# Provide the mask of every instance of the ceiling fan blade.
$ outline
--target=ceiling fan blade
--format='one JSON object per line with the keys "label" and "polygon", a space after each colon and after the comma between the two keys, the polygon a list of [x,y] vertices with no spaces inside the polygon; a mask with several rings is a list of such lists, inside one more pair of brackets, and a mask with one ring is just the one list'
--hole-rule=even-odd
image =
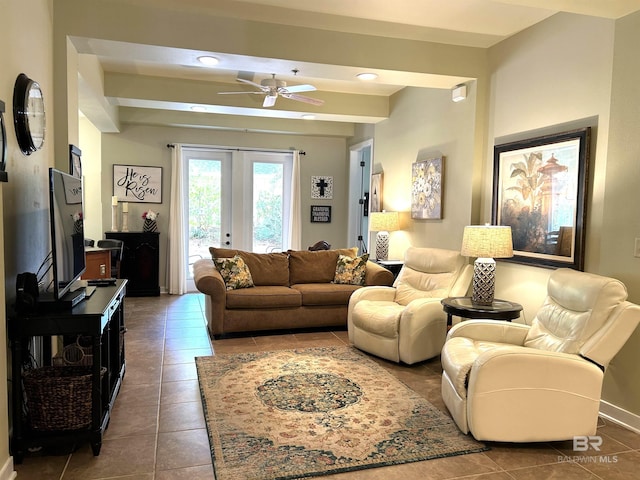
{"label": "ceiling fan blade", "polygon": [[284,91],[285,90],[290,93],[297,93],[302,92],[315,91],[316,89],[317,88],[312,85],[308,84],[299,84],[301,85],[296,85],[284,87]]}
{"label": "ceiling fan blade", "polygon": [[283,93],[282,96],[286,98],[311,104],[317,106],[322,106],[325,102],[322,100],[300,95],[287,93]]}
{"label": "ceiling fan blade", "polygon": [[251,85],[261,90],[261,91],[265,91],[265,87],[263,85],[256,83],[252,81],[241,78],[236,78],[236,81],[241,82],[246,84]]}
{"label": "ceiling fan blade", "polygon": [[262,95],[265,93],[261,91],[237,91],[233,92],[229,91],[231,92],[218,92],[218,94],[228,95],[237,94],[257,94]]}
{"label": "ceiling fan blade", "polygon": [[263,103],[263,107],[269,107],[274,106],[277,98],[277,95],[266,95]]}

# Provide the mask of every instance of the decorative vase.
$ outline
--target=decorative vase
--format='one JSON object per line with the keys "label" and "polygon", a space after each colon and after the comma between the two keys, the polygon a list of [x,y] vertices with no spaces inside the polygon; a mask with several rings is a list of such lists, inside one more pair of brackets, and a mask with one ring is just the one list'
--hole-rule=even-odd
{"label": "decorative vase", "polygon": [[143,232],[156,232],[157,230],[157,223],[155,220],[145,219],[143,225]]}
{"label": "decorative vase", "polygon": [[74,221],[73,229],[73,233],[78,234],[83,232],[83,221],[81,220],[78,220]]}

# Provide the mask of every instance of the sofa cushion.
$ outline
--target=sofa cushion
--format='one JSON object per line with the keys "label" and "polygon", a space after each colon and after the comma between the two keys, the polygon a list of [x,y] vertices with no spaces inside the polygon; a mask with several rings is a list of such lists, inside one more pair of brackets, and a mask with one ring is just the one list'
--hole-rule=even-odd
{"label": "sofa cushion", "polygon": [[297,284],[316,283],[329,283],[334,280],[336,267],[339,255],[341,254],[353,257],[357,256],[357,247],[349,249],[339,249],[319,251],[299,251],[289,250],[289,280],[291,285]]}
{"label": "sofa cushion", "polygon": [[237,254],[242,258],[248,267],[252,277],[254,285],[259,286],[289,286],[289,261],[286,253],[256,253],[239,250],[213,247],[209,247],[212,258],[223,258],[232,257]]}
{"label": "sofa cushion", "polygon": [[311,284],[298,284],[292,285],[290,289],[298,291],[301,295],[302,305],[307,306],[348,305],[351,294],[360,287],[355,285],[324,283],[313,283]]}
{"label": "sofa cushion", "polygon": [[333,282],[337,284],[365,285],[366,268],[369,254],[365,254],[356,258],[345,255],[339,255],[336,266],[334,279]]}
{"label": "sofa cushion", "polygon": [[[256,286],[256,288],[228,291],[226,295],[226,308],[231,309],[253,309],[284,308],[301,307],[301,297],[300,292],[291,288],[282,286]],[[257,325],[255,329],[259,329],[259,325]]]}
{"label": "sofa cushion", "polygon": [[245,288],[253,287],[254,285],[250,271],[241,257],[237,255],[230,258],[225,258],[213,259],[215,265],[223,279],[227,290],[231,290]]}

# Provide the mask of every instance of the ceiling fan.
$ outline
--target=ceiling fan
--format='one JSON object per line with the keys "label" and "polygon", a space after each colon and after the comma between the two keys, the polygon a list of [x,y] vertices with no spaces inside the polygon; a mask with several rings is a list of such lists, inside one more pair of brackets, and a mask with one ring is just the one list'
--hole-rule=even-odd
{"label": "ceiling fan", "polygon": [[305,84],[287,86],[286,82],[275,78],[275,74],[272,74],[272,78],[263,79],[259,84],[249,80],[241,78],[237,78],[236,80],[258,88],[260,91],[246,91],[224,92],[217,92],[220,94],[260,94],[265,96],[263,107],[272,107],[275,103],[278,96],[318,106],[324,105],[324,101],[305,96],[298,94],[301,92],[315,91],[316,89],[313,85]]}

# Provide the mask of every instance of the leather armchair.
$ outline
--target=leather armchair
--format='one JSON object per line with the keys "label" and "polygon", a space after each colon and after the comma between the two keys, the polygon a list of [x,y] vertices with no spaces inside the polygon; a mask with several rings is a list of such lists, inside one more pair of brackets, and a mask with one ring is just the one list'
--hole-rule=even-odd
{"label": "leather armchair", "polygon": [[392,287],[376,286],[362,288],[354,292],[350,299],[348,313],[348,330],[350,342],[357,348],[388,360],[412,364],[438,355],[445,341],[447,326],[447,319],[440,302],[442,298],[450,296],[464,296],[469,288],[472,276],[472,267],[458,251],[430,248],[410,247],[405,253],[404,264]]}
{"label": "leather armchair", "polygon": [[441,356],[443,369],[442,394],[444,402],[461,431],[472,434],[478,440],[513,442],[528,442],[568,440],[578,435],[594,435],[596,431],[603,377],[609,363],[633,332],[640,320],[640,307],[627,301],[626,287],[615,279],[569,269],[558,269],[551,274],[547,286],[547,297],[530,326],[490,320],[472,320],[459,323],[449,331]]}

